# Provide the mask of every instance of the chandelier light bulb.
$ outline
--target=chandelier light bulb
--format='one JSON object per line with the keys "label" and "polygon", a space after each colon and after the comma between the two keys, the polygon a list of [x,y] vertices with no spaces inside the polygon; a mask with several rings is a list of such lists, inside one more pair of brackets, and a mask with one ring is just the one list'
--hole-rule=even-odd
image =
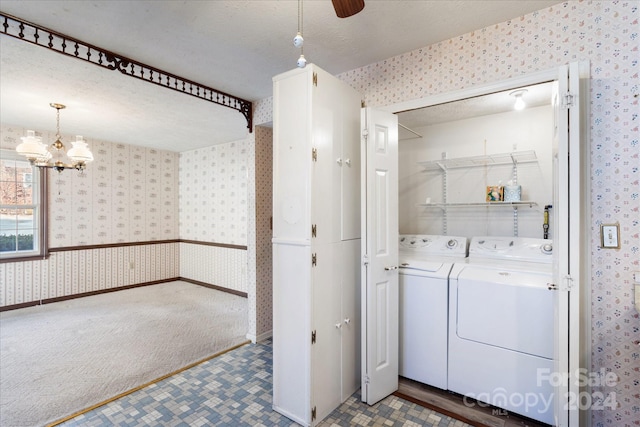
{"label": "chandelier light bulb", "polygon": [[300,48],[303,46],[304,40],[301,33],[299,31],[295,37],[294,36],[293,43],[296,48]]}
{"label": "chandelier light bulb", "polygon": [[303,68],[305,67],[307,62],[303,54],[302,53],[297,61],[297,65],[299,68]]}

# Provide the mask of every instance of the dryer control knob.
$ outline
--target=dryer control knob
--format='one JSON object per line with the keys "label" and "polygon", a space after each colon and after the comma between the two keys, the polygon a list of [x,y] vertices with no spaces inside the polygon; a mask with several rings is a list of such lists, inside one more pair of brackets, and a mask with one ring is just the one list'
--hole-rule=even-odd
{"label": "dryer control knob", "polygon": [[447,247],[452,248],[456,247],[457,243],[457,241],[453,239],[450,239],[447,243]]}
{"label": "dryer control knob", "polygon": [[544,244],[541,248],[542,252],[546,254],[551,254],[553,249],[552,244],[548,243],[546,244]]}

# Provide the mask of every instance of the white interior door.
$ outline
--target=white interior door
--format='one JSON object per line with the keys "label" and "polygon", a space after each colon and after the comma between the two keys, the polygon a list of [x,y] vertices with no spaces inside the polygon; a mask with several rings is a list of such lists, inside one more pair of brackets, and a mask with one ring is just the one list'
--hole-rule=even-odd
{"label": "white interior door", "polygon": [[554,280],[557,290],[554,301],[555,325],[555,379],[542,379],[552,381],[555,387],[554,393],[555,423],[558,426],[578,426],[579,379],[580,315],[579,309],[581,254],[581,250],[586,243],[581,235],[582,221],[583,174],[581,166],[581,115],[580,107],[582,99],[580,75],[581,63],[572,63],[560,68],[556,93],[554,93],[554,111],[555,117],[554,140],[554,193],[553,222],[555,227],[554,238]]}
{"label": "white interior door", "polygon": [[397,390],[398,384],[399,301],[398,278],[398,134],[397,115],[367,108],[362,110],[363,135],[361,155],[362,185],[362,254],[363,258],[362,285],[362,401],[372,405]]}

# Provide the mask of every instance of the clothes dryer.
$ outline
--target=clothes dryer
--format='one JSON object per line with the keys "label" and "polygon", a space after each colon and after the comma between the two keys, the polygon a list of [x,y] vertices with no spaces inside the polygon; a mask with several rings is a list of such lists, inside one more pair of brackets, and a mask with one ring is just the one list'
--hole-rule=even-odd
{"label": "clothes dryer", "polygon": [[431,235],[399,235],[399,284],[400,298],[399,374],[404,377],[447,390],[447,366],[448,284],[449,274],[454,263],[465,258],[467,249],[467,238],[458,237]]}
{"label": "clothes dryer", "polygon": [[470,242],[468,259],[453,266],[449,283],[449,340],[448,381],[449,389],[466,396],[549,424],[553,423],[553,386],[546,380],[554,367],[554,315],[553,292],[549,288],[552,278],[552,244],[550,240],[500,237],[473,237]]}

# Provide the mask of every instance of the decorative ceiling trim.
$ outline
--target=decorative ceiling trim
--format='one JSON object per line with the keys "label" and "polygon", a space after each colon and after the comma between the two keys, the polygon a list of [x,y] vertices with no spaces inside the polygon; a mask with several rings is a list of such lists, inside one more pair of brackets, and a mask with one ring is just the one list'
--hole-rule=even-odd
{"label": "decorative ceiling trim", "polygon": [[0,33],[56,52],[71,57],[79,59],[110,70],[116,70],[125,75],[132,77],[183,93],[239,111],[246,118],[248,131],[252,133],[253,116],[252,102],[234,96],[187,79],[142,63],[57,32],[4,13],[0,12],[0,17],[2,21],[2,29]]}

